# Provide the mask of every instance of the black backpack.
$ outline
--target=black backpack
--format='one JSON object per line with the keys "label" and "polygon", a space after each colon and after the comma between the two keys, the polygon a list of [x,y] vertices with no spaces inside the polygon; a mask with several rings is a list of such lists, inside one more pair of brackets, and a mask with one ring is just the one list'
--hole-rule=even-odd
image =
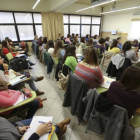
{"label": "black backpack", "polygon": [[28,67],[28,62],[23,58],[17,58],[19,59],[15,58],[13,60],[12,59],[10,63],[11,69],[12,69],[17,72],[21,71],[25,69],[28,69],[29,65]]}

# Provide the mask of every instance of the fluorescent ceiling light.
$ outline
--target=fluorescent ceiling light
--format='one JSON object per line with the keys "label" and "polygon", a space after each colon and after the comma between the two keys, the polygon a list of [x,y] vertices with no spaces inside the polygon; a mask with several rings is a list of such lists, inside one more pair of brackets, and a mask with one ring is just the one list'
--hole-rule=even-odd
{"label": "fluorescent ceiling light", "polygon": [[105,4],[116,1],[118,0],[111,0],[106,2],[105,2],[95,5],[85,8],[84,8],[80,10],[75,11],[78,12],[86,10],[92,8],[103,5],[104,4]]}
{"label": "fluorescent ceiling light", "polygon": [[107,12],[99,13],[102,14],[107,14],[117,12],[129,10],[136,9],[140,8],[140,6],[136,6],[138,7],[124,8],[126,9],[115,10]]}
{"label": "fluorescent ceiling light", "polygon": [[32,9],[36,9],[35,8],[40,1],[41,0],[37,0],[37,1],[33,7]]}

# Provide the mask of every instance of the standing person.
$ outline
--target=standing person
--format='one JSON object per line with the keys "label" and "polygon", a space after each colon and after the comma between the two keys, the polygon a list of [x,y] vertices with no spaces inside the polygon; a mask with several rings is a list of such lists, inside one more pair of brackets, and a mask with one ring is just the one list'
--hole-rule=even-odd
{"label": "standing person", "polygon": [[118,40],[114,39],[116,40],[113,40],[113,42],[111,46],[112,47],[109,47],[108,51],[113,53],[118,54],[120,51],[119,47],[118,49],[118,44],[119,44]]}
{"label": "standing person", "polygon": [[131,49],[132,45],[130,41],[126,41],[123,46],[123,48],[121,52],[120,53],[121,55],[125,57],[130,59],[130,60],[135,62],[139,60],[138,53],[138,51],[137,53],[138,49],[136,46],[135,51],[134,51]]}
{"label": "standing person", "polygon": [[74,72],[77,64],[76,51],[76,47],[73,45],[69,45],[66,49],[66,53],[65,54],[62,63],[63,61],[63,64],[67,65],[71,70],[74,74]]}
{"label": "standing person", "polygon": [[54,52],[53,53],[53,57],[57,57],[59,59],[57,60],[62,60],[65,54],[65,49],[64,51],[63,45],[61,40],[58,40],[55,44]]}
{"label": "standing person", "polygon": [[118,43],[118,47],[121,51],[122,47],[121,38],[119,37],[117,38],[119,45]]}
{"label": "standing person", "polygon": [[75,70],[75,74],[80,78],[86,81],[90,89],[91,88],[96,88],[96,87],[104,82],[104,80],[102,72],[99,67],[98,58],[97,54],[94,48],[88,47],[90,48],[86,48],[84,52],[84,60],[82,62],[78,63]]}
{"label": "standing person", "polygon": [[88,33],[86,36],[86,40],[85,38],[86,42],[89,40],[90,36]]}
{"label": "standing person", "polygon": [[136,109],[140,107],[140,68],[135,66],[129,66],[124,72],[120,80],[121,81],[116,81],[111,83],[110,88],[109,88],[107,97],[117,105],[126,109],[127,110],[129,119],[131,119],[132,116],[136,110]]}
{"label": "standing person", "polygon": [[106,39],[102,38],[99,40],[99,44],[95,45],[95,48],[100,49],[100,55],[102,55],[105,51],[105,40]]}
{"label": "standing person", "polygon": [[70,34],[68,34],[66,40],[65,38],[65,43],[71,44],[72,42],[70,40]]}
{"label": "standing person", "polygon": [[61,40],[61,34],[59,32],[57,40]]}
{"label": "standing person", "polygon": [[93,40],[93,44],[94,46],[98,44],[98,35],[94,35]]}

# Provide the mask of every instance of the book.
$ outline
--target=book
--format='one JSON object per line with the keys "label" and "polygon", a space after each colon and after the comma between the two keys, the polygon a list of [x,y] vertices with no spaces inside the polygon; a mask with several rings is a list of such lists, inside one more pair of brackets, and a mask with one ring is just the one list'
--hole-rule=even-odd
{"label": "book", "polygon": [[[34,116],[30,125],[30,127],[26,132],[23,137],[22,140],[28,140],[33,133],[37,130],[38,126],[42,123],[46,123],[50,121],[52,122],[53,117],[51,116],[52,117],[38,116]],[[39,138],[39,140],[48,140],[49,134],[50,133],[46,134]]]}
{"label": "book", "polygon": [[100,86],[107,89],[109,88],[111,83],[114,81],[115,81],[117,80],[104,76],[103,75],[104,79],[104,84],[103,82]]}

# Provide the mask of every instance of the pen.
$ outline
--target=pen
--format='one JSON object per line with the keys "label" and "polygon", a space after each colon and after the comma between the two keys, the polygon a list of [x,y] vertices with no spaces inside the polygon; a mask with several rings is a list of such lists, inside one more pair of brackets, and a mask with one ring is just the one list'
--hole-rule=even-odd
{"label": "pen", "polygon": [[40,121],[37,123],[46,123],[41,121]]}

